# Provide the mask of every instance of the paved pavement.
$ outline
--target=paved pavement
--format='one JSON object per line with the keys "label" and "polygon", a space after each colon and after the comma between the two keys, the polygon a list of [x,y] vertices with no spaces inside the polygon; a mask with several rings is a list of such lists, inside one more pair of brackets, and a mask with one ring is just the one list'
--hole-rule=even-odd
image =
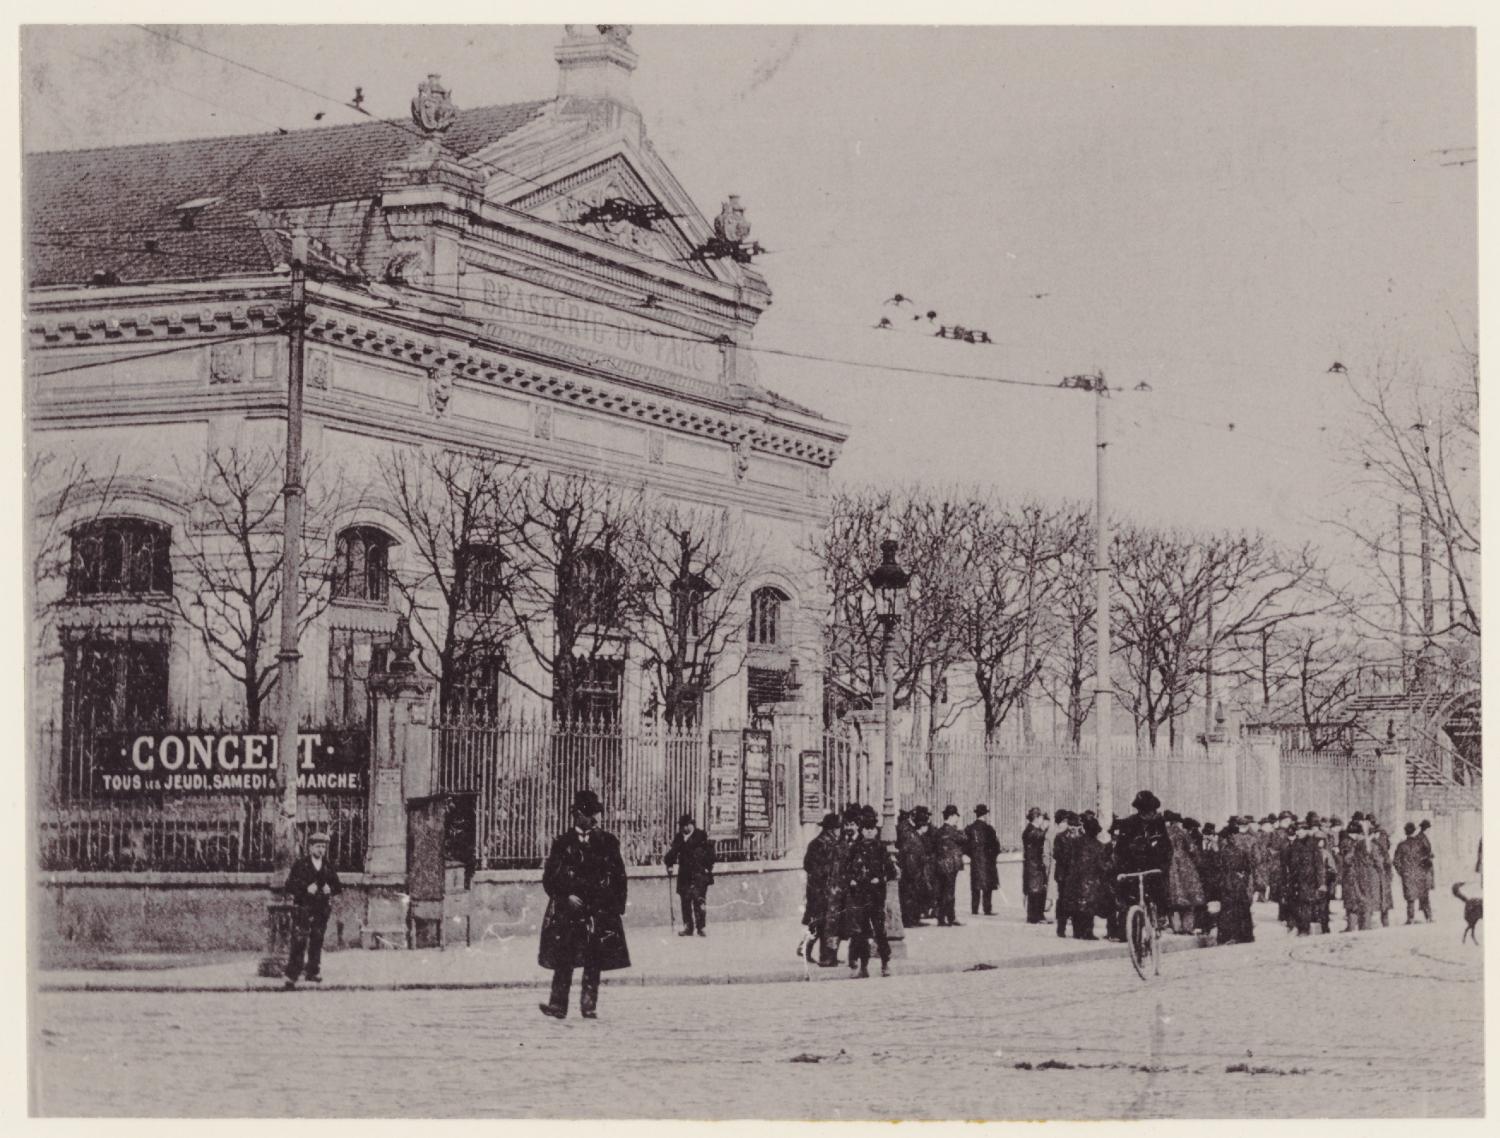
{"label": "paved pavement", "polygon": [[[1053,967],[959,972],[855,981],[839,968],[836,983],[606,988],[598,1021],[544,1019],[534,991],[326,991],[260,996],[242,991],[124,992],[43,991],[35,1002],[34,1108],[48,1115],[922,1119],[1208,1117],[1479,1117],[1483,1111],[1482,952],[1460,942],[1456,906],[1443,904],[1436,924],[1300,939],[1266,923],[1256,944],[1170,954],[1159,979],[1143,983],[1129,970],[1119,945],[1108,945],[1107,956]],[[1051,931],[998,927],[917,931],[920,945],[1009,936],[1059,950]],[[640,937],[636,954],[731,952],[739,931],[725,925],[721,938],[655,946]],[[353,973],[355,954],[341,954],[328,967]],[[368,953],[361,959],[392,961],[400,953]]]}
{"label": "paved pavement", "polygon": [[[710,984],[845,979],[847,968],[809,968],[795,953],[802,927],[794,920],[724,922],[710,927],[706,937],[681,938],[673,926],[631,930],[628,935],[633,967],[605,975],[607,985]],[[324,954],[323,990],[534,987],[547,984],[549,974],[538,968],[536,936],[488,936],[478,937],[470,947],[414,950],[346,950]],[[1020,914],[962,917],[959,928],[922,927],[908,930],[906,955],[892,966],[903,974],[954,972],[977,967],[1028,967],[1098,958],[1125,958],[1123,945],[1058,938],[1050,926],[1028,926]],[[279,989],[280,982],[256,977],[257,955],[243,955],[145,970],[58,969],[40,973],[42,990],[230,991]],[[1197,946],[1192,937],[1173,938],[1172,949]]]}

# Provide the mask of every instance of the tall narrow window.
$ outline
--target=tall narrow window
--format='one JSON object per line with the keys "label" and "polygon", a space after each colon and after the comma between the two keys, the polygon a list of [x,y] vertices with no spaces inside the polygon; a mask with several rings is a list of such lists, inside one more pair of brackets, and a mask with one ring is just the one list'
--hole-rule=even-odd
{"label": "tall narrow window", "polygon": [[789,599],[786,594],[774,587],[767,586],[755,591],[751,598],[751,616],[748,634],[748,643],[770,646],[780,644],[782,607]]}
{"label": "tall narrow window", "polygon": [[492,546],[473,544],[463,546],[458,552],[457,578],[458,606],[461,612],[492,615],[499,607],[504,595],[504,559],[500,551]]}
{"label": "tall narrow window", "polygon": [[592,625],[601,628],[614,628],[623,623],[625,604],[625,575],[623,567],[610,554],[597,550],[585,550],[574,559],[569,569],[570,578],[562,582],[558,594],[559,605],[565,607],[577,627]]}
{"label": "tall narrow window", "polygon": [[332,596],[336,600],[354,600],[384,603],[388,600],[388,551],[393,542],[387,534],[373,527],[359,526],[343,530],[337,538]]}

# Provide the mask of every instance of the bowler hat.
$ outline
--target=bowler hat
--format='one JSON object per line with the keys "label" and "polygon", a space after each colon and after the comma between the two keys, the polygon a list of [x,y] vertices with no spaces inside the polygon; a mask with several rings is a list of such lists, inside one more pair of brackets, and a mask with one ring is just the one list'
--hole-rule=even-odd
{"label": "bowler hat", "polygon": [[1132,809],[1145,813],[1149,813],[1160,808],[1161,802],[1150,790],[1141,790],[1131,802]]}
{"label": "bowler hat", "polygon": [[911,815],[913,823],[918,826],[926,823],[930,820],[931,814],[929,809],[924,805],[918,805],[912,810]]}
{"label": "bowler hat", "polygon": [[872,806],[866,806],[861,811],[859,817],[859,824],[862,829],[879,828],[879,818]]}
{"label": "bowler hat", "polygon": [[597,815],[602,814],[603,808],[596,793],[589,788],[576,791],[572,806],[573,811],[589,815]]}
{"label": "bowler hat", "polygon": [[328,832],[320,829],[311,834],[308,840],[308,845],[319,844],[328,844],[330,840]]}
{"label": "bowler hat", "polygon": [[1424,819],[1419,823],[1419,828],[1424,831],[1432,827],[1430,820]]}
{"label": "bowler hat", "polygon": [[832,812],[825,814],[820,823],[821,828],[825,830],[835,829],[839,827],[840,823],[839,815]]}
{"label": "bowler hat", "polygon": [[688,825],[694,825],[695,821],[691,813],[684,813],[679,820],[679,826]]}
{"label": "bowler hat", "polygon": [[1203,824],[1202,833],[1206,836],[1217,834],[1217,828],[1215,824],[1211,822]]}
{"label": "bowler hat", "polygon": [[952,816],[960,816],[960,811],[954,804],[949,804],[944,808],[942,817],[945,819]]}
{"label": "bowler hat", "polygon": [[1320,822],[1320,818],[1316,811],[1309,811],[1306,816],[1306,819],[1309,823],[1316,824]]}
{"label": "bowler hat", "polygon": [[1059,824],[1065,821],[1069,812],[1064,808],[1059,808],[1055,811],[1053,821]]}
{"label": "bowler hat", "polygon": [[988,805],[980,804],[975,806],[974,813],[978,816],[982,816],[988,814],[989,810]]}
{"label": "bowler hat", "polygon": [[1404,827],[1404,832],[1408,835],[1413,835],[1416,831],[1416,824],[1409,822],[1407,822]]}

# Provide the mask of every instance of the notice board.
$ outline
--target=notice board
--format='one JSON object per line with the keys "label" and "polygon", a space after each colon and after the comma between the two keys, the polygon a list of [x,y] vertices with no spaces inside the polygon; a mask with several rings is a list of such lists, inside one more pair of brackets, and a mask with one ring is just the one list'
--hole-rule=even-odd
{"label": "notice board", "polygon": [[771,743],[770,732],[761,730],[744,730],[743,735],[743,751],[744,755],[742,827],[746,833],[770,833],[773,813]]}
{"label": "notice board", "polygon": [[822,772],[823,753],[819,750],[802,750],[799,755],[800,785],[800,819],[802,823],[818,824],[825,812],[823,795]]}
{"label": "notice board", "polygon": [[711,840],[738,839],[741,835],[741,807],[743,762],[741,733],[736,730],[715,730],[710,732],[710,749],[707,833]]}

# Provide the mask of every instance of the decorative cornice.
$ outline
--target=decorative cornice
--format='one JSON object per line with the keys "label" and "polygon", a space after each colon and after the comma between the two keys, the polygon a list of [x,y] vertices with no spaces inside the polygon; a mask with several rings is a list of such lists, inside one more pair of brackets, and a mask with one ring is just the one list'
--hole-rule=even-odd
{"label": "decorative cornice", "polygon": [[259,302],[242,304],[197,306],[161,305],[129,312],[113,310],[36,315],[29,321],[28,332],[34,344],[130,342],[142,340],[185,339],[283,329],[281,309],[273,303]]}

